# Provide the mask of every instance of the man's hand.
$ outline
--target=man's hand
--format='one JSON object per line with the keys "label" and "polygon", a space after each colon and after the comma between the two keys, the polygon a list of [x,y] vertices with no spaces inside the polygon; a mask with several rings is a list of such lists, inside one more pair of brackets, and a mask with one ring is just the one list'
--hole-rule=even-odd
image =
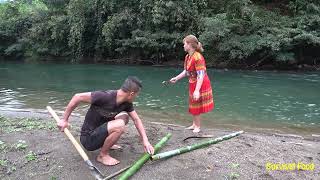
{"label": "man's hand", "polygon": [[62,131],[63,132],[65,128],[67,128],[69,125],[68,121],[64,120],[60,120],[57,124],[58,128],[59,126],[60,131]]}
{"label": "man's hand", "polygon": [[153,155],[154,153],[154,149],[152,145],[148,142],[145,142],[143,143],[144,147],[144,151],[148,153],[149,154]]}
{"label": "man's hand", "polygon": [[129,112],[129,115],[134,122],[135,126],[138,131],[142,141],[144,147],[144,151],[148,153],[153,155],[154,154],[154,150],[153,146],[149,143],[146,133],[141,120],[138,115],[136,111],[134,110],[135,111]]}

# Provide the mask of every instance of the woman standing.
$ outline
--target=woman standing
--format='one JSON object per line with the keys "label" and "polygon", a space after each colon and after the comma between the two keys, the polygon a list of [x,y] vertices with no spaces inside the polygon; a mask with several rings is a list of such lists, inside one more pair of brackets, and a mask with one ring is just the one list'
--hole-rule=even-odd
{"label": "woman standing", "polygon": [[183,40],[184,46],[184,50],[188,53],[185,57],[184,66],[184,71],[175,77],[170,80],[171,83],[174,83],[186,76],[189,76],[189,111],[193,116],[193,122],[192,126],[191,126],[186,129],[191,129],[195,133],[200,132],[200,116],[202,113],[206,113],[214,109],[214,104],[212,90],[209,78],[206,72],[205,60],[201,53],[203,50],[202,45],[194,35],[187,35]]}

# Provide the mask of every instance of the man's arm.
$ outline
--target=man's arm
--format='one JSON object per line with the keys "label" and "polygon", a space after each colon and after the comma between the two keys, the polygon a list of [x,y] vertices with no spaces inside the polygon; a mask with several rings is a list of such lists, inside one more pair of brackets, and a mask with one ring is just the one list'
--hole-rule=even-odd
{"label": "man's arm", "polygon": [[154,149],[150,143],[149,143],[144,127],[140,118],[136,112],[135,110],[131,112],[129,112],[129,114],[130,116],[134,122],[134,124],[139,134],[140,134],[141,140],[144,146],[145,150],[146,151],[150,154],[154,154]]}
{"label": "man's arm", "polygon": [[86,92],[84,93],[78,93],[74,95],[67,106],[63,116],[63,118],[62,122],[59,122],[58,125],[62,131],[64,131],[62,130],[68,126],[68,120],[70,115],[75,108],[82,102],[91,103],[91,92]]}

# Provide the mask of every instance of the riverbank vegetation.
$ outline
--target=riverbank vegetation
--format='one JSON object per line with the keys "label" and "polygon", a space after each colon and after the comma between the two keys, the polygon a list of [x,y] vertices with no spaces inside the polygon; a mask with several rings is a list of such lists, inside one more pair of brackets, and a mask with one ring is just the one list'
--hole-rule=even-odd
{"label": "riverbank vegetation", "polygon": [[48,59],[65,59],[74,63],[88,62],[92,63],[105,62],[151,64],[181,64],[184,57],[182,38],[188,34],[195,34],[203,44],[208,65],[219,68],[264,69],[302,69],[320,70],[320,1],[316,0],[232,0],[228,1],[218,0],[184,0],[180,1],[170,0],[132,0],[126,1],[104,0],[14,0],[0,3],[0,56],[5,60],[29,59],[40,61]]}

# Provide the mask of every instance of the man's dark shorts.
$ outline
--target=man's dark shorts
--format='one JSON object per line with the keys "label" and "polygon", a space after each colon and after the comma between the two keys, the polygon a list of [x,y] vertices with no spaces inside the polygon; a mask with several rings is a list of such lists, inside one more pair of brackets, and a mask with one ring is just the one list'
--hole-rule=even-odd
{"label": "man's dark shorts", "polygon": [[104,142],[108,135],[108,122],[107,122],[103,124],[87,134],[88,135],[81,135],[80,137],[80,141],[83,146],[86,150],[91,151],[97,150],[103,146]]}
{"label": "man's dark shorts", "polygon": [[[91,131],[90,132],[80,136],[80,141],[83,147],[85,147],[85,149],[89,151],[93,151],[98,149],[102,147],[105,141],[109,134],[108,131],[108,122],[111,122],[109,121],[101,125],[95,129]],[[114,117],[116,118],[122,115],[129,115],[125,112],[121,112]],[[113,119],[110,121],[114,120],[116,119]]]}

